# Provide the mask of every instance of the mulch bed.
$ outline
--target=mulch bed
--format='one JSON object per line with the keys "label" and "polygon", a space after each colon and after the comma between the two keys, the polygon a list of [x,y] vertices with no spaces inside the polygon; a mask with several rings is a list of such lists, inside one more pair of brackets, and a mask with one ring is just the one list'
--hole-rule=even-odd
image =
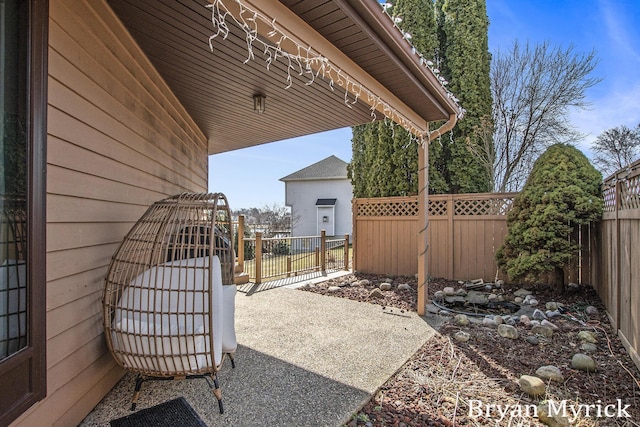
{"label": "mulch bed", "polygon": [[[538,345],[532,345],[524,339],[531,334],[532,328],[516,323],[520,338],[514,340],[499,336],[496,327],[474,322],[465,327],[454,325],[451,317],[432,313],[427,318],[440,332],[425,344],[378,392],[354,417],[348,425],[389,426],[544,426],[533,413],[533,406],[549,399],[561,405],[564,401],[573,426],[640,426],[640,374],[612,328],[599,297],[590,286],[558,294],[550,287],[531,288],[543,311],[545,303],[551,301],[563,303],[574,317],[565,316],[551,319],[560,329],[549,339],[541,338]],[[416,311],[417,295],[417,280],[413,277],[393,277],[353,274],[300,289],[307,291],[392,307],[405,311]],[[560,383],[547,382],[547,394],[539,398],[530,397],[519,389],[518,380],[521,375],[535,375],[535,371],[543,365],[556,365],[562,372],[565,380]],[[597,371],[592,373],[576,370],[571,367],[571,357],[580,350],[577,332],[588,329],[597,335],[597,350],[589,354],[597,363]],[[430,300],[435,292],[449,286],[455,289],[462,287],[460,283],[436,278],[429,283]],[[370,298],[371,291],[385,281],[392,283],[392,290],[382,291],[382,298]],[[519,287],[506,285],[499,291],[509,301]],[[457,342],[452,336],[462,329],[473,337],[467,342]],[[596,417],[599,406],[602,412],[610,404],[609,411],[622,417]],[[585,308],[590,305],[598,308],[598,314],[586,316]],[[410,290],[397,290],[398,284],[410,284]],[[573,419],[572,409],[582,409],[581,414]],[[585,417],[586,405],[592,405],[589,417]],[[625,407],[630,419],[617,410]],[[507,411],[502,420],[499,410]],[[585,326],[574,319],[588,322]]]}

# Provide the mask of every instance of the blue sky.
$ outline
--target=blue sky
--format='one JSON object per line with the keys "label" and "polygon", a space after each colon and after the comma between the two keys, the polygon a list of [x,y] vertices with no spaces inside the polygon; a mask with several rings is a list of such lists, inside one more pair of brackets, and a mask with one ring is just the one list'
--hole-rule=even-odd
{"label": "blue sky", "polygon": [[[571,116],[572,123],[583,133],[589,135],[577,146],[590,157],[589,146],[596,137],[605,130],[622,125],[633,127],[640,123],[640,0],[487,0],[487,10],[490,22],[489,33],[490,52],[507,51],[515,40],[533,43],[547,41],[565,48],[573,44],[575,53],[587,53],[595,49],[599,62],[593,76],[604,79],[587,92],[587,100],[592,104],[588,111],[574,111]],[[226,193],[232,209],[284,204],[284,183],[280,182],[280,178],[334,154],[347,162],[351,160],[351,129],[347,128],[300,138],[283,141],[212,156],[209,160],[209,191]]]}

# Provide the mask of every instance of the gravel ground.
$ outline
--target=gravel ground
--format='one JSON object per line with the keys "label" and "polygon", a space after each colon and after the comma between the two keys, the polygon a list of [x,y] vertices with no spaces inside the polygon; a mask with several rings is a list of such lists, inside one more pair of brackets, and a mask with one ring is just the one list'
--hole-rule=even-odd
{"label": "gravel ground", "polygon": [[[465,326],[454,325],[453,316],[429,315],[440,332],[422,347],[374,396],[353,419],[349,425],[388,426],[543,426],[532,408],[540,404],[547,407],[549,399],[561,410],[564,403],[569,425],[588,426],[640,426],[640,374],[611,327],[603,306],[595,292],[588,286],[556,295],[551,288],[531,288],[543,311],[546,301],[563,303],[568,310],[565,315],[551,319],[559,328],[550,338],[541,338],[535,346],[525,339],[532,335],[531,327],[516,323],[520,338],[512,339],[499,336],[496,326],[487,326],[476,320]],[[354,274],[300,289],[308,291],[396,308],[401,312],[416,310],[417,282],[414,277],[392,277]],[[534,399],[521,391],[517,381],[521,375],[535,375],[536,370],[543,365],[556,365],[565,377],[562,382],[547,382],[545,395]],[[585,372],[571,368],[571,359],[582,344],[576,335],[583,330],[592,331],[597,339],[596,350],[588,354],[596,361],[597,372]],[[430,299],[437,291],[449,286],[459,289],[462,284],[435,278],[429,285]],[[507,285],[497,292],[510,302],[519,287]],[[381,291],[381,297],[370,297],[371,292],[385,281],[391,283],[391,290]],[[453,336],[462,329],[472,337],[468,342],[457,342]],[[587,316],[585,308],[595,306],[599,312]],[[397,290],[400,284],[409,284],[409,290]],[[607,412],[614,417],[598,416],[598,409],[603,416]],[[576,417],[572,410],[581,411]]]}

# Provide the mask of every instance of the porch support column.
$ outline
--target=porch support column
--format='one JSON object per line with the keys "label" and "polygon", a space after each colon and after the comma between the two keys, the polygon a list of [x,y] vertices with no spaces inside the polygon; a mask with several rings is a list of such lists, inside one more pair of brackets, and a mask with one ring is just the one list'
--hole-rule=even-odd
{"label": "porch support column", "polygon": [[418,197],[418,226],[419,230],[418,247],[418,293],[417,310],[419,315],[425,315],[428,298],[428,166],[429,162],[428,159],[429,141],[425,139],[418,151],[419,152],[418,175],[419,180],[418,185],[419,190]]}

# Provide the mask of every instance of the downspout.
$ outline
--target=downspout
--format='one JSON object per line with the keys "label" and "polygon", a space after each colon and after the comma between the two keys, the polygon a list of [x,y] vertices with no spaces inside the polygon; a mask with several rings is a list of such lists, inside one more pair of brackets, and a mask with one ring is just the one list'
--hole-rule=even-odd
{"label": "downspout", "polygon": [[419,222],[425,226],[418,232],[422,234],[422,239],[419,239],[420,245],[419,249],[418,288],[418,302],[417,307],[419,316],[425,315],[426,307],[428,301],[428,256],[427,252],[428,248],[428,193],[428,166],[429,162],[428,157],[429,145],[432,140],[451,130],[457,123],[457,114],[450,114],[448,121],[433,132],[427,132],[426,138],[423,137],[423,145],[420,157],[421,161],[419,165],[420,170],[419,179],[421,184],[418,196],[419,202]]}

